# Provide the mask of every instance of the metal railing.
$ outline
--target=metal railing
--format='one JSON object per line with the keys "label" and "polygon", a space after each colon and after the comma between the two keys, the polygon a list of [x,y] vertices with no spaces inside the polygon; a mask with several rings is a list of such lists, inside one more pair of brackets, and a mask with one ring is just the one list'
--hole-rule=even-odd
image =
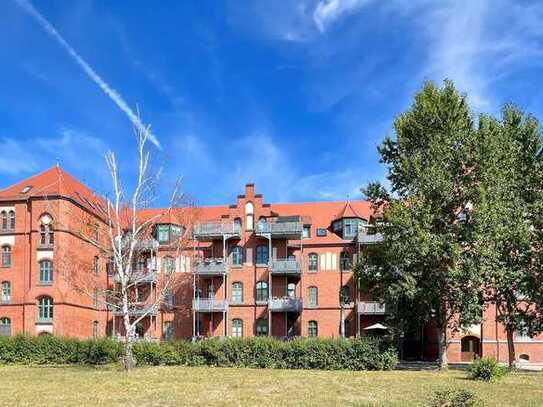
{"label": "metal railing", "polygon": [[379,233],[371,234],[369,234],[364,230],[358,232],[357,237],[357,242],[360,244],[374,244],[379,243],[383,241],[383,234]]}
{"label": "metal railing", "polygon": [[384,315],[385,313],[385,304],[382,304],[378,302],[371,302],[363,301],[358,303],[358,313],[364,315]]}
{"label": "metal railing", "polygon": [[256,226],[256,230],[257,234],[285,235],[301,235],[303,228],[303,224],[300,222],[258,222]]}
{"label": "metal railing", "polygon": [[194,273],[201,275],[222,275],[227,273],[228,267],[227,262],[222,259],[206,259],[202,261],[196,262],[194,266]]}
{"label": "metal railing", "polygon": [[224,235],[240,235],[241,231],[240,226],[232,222],[218,222],[209,222],[201,223],[194,225],[193,230],[193,234],[195,238],[212,237],[218,237]]}
{"label": "metal railing", "polygon": [[[157,273],[153,271],[134,271],[130,277],[129,280],[130,283],[147,283],[156,282],[157,280]],[[118,283],[120,282],[120,278],[119,274],[115,274],[114,277],[114,281]]]}
{"label": "metal railing", "polygon": [[289,259],[274,259],[269,262],[268,268],[271,273],[276,274],[300,274],[302,270],[302,265],[300,261]]}
{"label": "metal railing", "polygon": [[[157,313],[157,306],[153,304],[136,303],[130,305],[129,310],[129,315],[134,316],[143,316],[141,315],[155,316]],[[120,309],[113,310],[113,315],[118,316],[122,316],[124,312]]]}
{"label": "metal railing", "polygon": [[228,301],[223,299],[203,298],[194,298],[193,301],[193,310],[200,312],[222,312],[228,310]]}
{"label": "metal railing", "polygon": [[145,250],[154,250],[158,249],[159,245],[159,242],[155,239],[143,239],[138,241],[137,241],[135,245],[135,249],[140,251]]}
{"label": "metal railing", "polygon": [[302,298],[284,297],[285,298],[274,298],[270,299],[268,303],[268,307],[270,311],[297,312],[301,312],[303,305]]}

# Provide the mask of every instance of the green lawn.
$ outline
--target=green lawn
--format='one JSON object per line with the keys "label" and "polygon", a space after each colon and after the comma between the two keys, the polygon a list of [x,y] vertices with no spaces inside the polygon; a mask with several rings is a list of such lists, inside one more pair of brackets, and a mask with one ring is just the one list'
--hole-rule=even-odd
{"label": "green lawn", "polygon": [[466,372],[455,370],[443,373],[432,371],[355,372],[338,371],[253,370],[248,369],[162,367],[138,368],[133,373],[125,374],[117,366],[99,367],[48,367],[0,366],[0,404],[5,405],[71,405],[75,406],[98,405],[143,405],[147,406],[184,405],[300,405],[323,406],[346,405],[393,405],[398,406],[421,405],[433,391],[447,387],[467,387],[473,390],[490,406],[543,406],[543,375],[539,373],[517,373],[506,376],[500,383],[490,384],[466,380]]}

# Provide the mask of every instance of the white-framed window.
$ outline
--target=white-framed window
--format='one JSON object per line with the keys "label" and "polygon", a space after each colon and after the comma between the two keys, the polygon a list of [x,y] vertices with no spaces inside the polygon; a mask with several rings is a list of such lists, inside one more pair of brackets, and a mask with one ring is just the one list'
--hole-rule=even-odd
{"label": "white-framed window", "polygon": [[171,321],[165,321],[164,324],[163,333],[163,337],[165,340],[169,340],[173,339],[173,322]]}
{"label": "white-framed window", "polygon": [[311,321],[308,321],[308,337],[317,337],[318,335],[318,325],[317,321],[313,320],[309,320]]}
{"label": "white-framed window", "polygon": [[269,249],[267,245],[260,245],[256,247],[256,264],[259,265],[267,265],[269,261]]}
{"label": "white-framed window", "polygon": [[295,283],[291,282],[287,284],[286,291],[286,296],[289,298],[295,298],[296,294],[296,287]]}
{"label": "white-framed window", "polygon": [[310,253],[308,256],[308,271],[316,272],[318,269],[318,255],[315,253]]}
{"label": "white-framed window", "polygon": [[236,304],[240,304],[243,303],[243,284],[240,282],[234,282],[232,285],[232,303]]}
{"label": "white-framed window", "polygon": [[348,305],[351,301],[350,287],[347,285],[345,285],[341,287],[340,292],[340,304],[344,305]]}
{"label": "white-framed window", "polygon": [[6,281],[4,281],[1,286],[2,292],[2,299],[1,297],[2,304],[8,304],[10,303],[11,295],[11,286],[10,282]]}
{"label": "white-framed window", "polygon": [[304,225],[303,227],[302,234],[302,238],[310,238],[311,236],[311,226],[309,225]]}
{"label": "white-framed window", "polygon": [[47,296],[43,296],[38,298],[37,302],[38,308],[38,321],[51,321],[53,318],[53,299]]}
{"label": "white-framed window", "polygon": [[308,307],[317,307],[318,305],[318,288],[314,286],[311,286],[307,288],[308,294]]}
{"label": "white-framed window", "polygon": [[267,282],[263,281],[258,281],[256,284],[256,301],[259,302],[263,302],[268,300],[268,286]]}
{"label": "white-framed window", "polygon": [[11,336],[11,322],[10,318],[5,317],[1,317],[3,318],[0,318],[0,336]]}
{"label": "white-framed window", "polygon": [[94,339],[98,338],[99,330],[99,322],[97,321],[93,321],[92,330],[92,336]]}
{"label": "white-framed window", "polygon": [[12,210],[10,210],[9,213],[9,229],[13,231],[15,228],[15,212]]}
{"label": "white-framed window", "polygon": [[256,336],[267,336],[268,334],[268,325],[267,320],[266,320],[263,318],[258,318],[256,322]]}
{"label": "white-framed window", "polygon": [[51,284],[53,280],[53,262],[50,260],[41,260],[39,263],[39,268],[40,284]]}
{"label": "white-framed window", "polygon": [[166,274],[170,274],[174,272],[175,272],[175,261],[173,257],[167,256],[163,258],[163,269]]}
{"label": "white-framed window", "polygon": [[241,266],[243,263],[243,252],[242,247],[241,247],[237,245],[233,247],[232,247],[231,251],[232,261],[232,265],[235,266]]}
{"label": "white-framed window", "polygon": [[6,245],[2,247],[2,266],[5,267],[9,267],[11,266],[12,258],[11,254],[12,254],[11,246],[7,245]]}
{"label": "white-framed window", "polygon": [[1,225],[2,231],[7,231],[8,227],[8,224],[7,211],[3,210],[1,213]]}
{"label": "white-framed window", "polygon": [[254,228],[254,206],[251,202],[247,202],[245,206],[246,224],[246,230],[251,232]]}
{"label": "white-framed window", "polygon": [[241,319],[237,319],[237,318],[232,320],[232,336],[235,337],[243,337],[243,322]]}
{"label": "white-framed window", "polygon": [[521,323],[515,334],[515,339],[518,341],[530,341],[533,339],[532,338],[529,333],[529,328],[527,324],[525,323]]}
{"label": "white-framed window", "polygon": [[240,218],[235,218],[234,221],[234,229],[236,232],[240,232],[242,228],[242,222]]}
{"label": "white-framed window", "polygon": [[340,270],[343,271],[349,271],[350,269],[350,255],[349,253],[344,251],[345,252],[341,252],[340,257]]}
{"label": "white-framed window", "polygon": [[167,289],[164,293],[164,304],[168,307],[173,307],[174,303],[174,295],[172,290],[171,289]]}

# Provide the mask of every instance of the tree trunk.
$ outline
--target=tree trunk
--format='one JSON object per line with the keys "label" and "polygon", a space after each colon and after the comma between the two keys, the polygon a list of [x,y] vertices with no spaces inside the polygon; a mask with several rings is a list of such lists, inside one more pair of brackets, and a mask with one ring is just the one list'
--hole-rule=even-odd
{"label": "tree trunk", "polygon": [[444,327],[440,327],[439,330],[439,360],[438,358],[439,369],[447,369],[448,367],[447,345],[446,328]]}
{"label": "tree trunk", "polygon": [[515,344],[514,343],[514,333],[511,329],[506,331],[507,335],[508,354],[508,358],[509,368],[515,368],[516,366]]}
{"label": "tree trunk", "polygon": [[123,295],[123,302],[122,306],[123,312],[123,319],[125,331],[124,351],[123,362],[123,366],[126,372],[130,372],[136,365],[136,361],[133,354],[133,345],[135,337],[135,327],[133,327],[130,321],[130,317],[128,303],[128,296],[126,290],[123,290],[122,297]]}

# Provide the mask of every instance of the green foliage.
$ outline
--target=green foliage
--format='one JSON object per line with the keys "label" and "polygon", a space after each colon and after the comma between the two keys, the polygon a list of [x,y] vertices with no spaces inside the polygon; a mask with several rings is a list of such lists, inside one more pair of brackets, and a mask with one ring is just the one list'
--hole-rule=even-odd
{"label": "green foliage", "polygon": [[480,380],[490,382],[494,382],[500,380],[508,371],[508,369],[504,367],[499,365],[495,358],[481,358],[475,360],[471,365],[469,369],[469,374],[472,379],[476,380]]}
{"label": "green foliage", "polygon": [[[219,338],[196,342],[181,341],[153,342],[139,342],[134,345],[134,354],[139,365],[168,365],[298,369],[349,370],[389,370],[395,367],[398,362],[396,352],[386,343],[373,338],[365,338],[345,340],[337,339],[297,339],[290,341],[282,341],[266,338]],[[77,339],[48,336],[33,337],[29,336],[17,336],[15,337],[0,337],[0,363],[11,364],[89,364],[93,365],[118,362],[122,355],[122,344],[108,339],[83,341]]]}
{"label": "green foliage", "polygon": [[445,390],[440,390],[435,392],[428,404],[429,407],[482,407],[483,403],[470,389],[447,389]]}

